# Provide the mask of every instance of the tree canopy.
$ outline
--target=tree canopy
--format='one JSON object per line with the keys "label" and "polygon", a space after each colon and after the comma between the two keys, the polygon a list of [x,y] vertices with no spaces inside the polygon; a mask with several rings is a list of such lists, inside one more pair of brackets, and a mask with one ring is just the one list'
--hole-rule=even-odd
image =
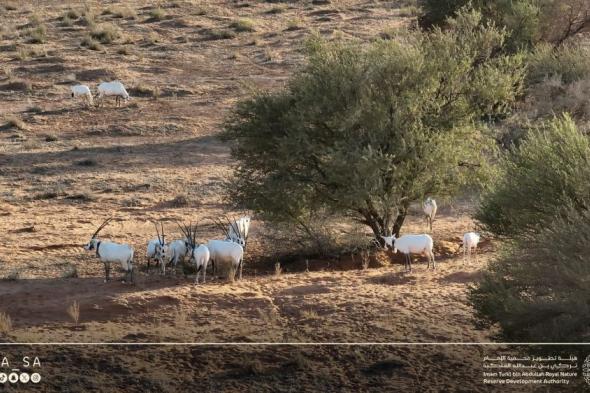
{"label": "tree canopy", "polygon": [[257,211],[267,220],[300,222],[310,211],[325,209],[336,214],[347,215],[369,226],[376,237],[399,232],[410,204],[428,195],[452,196],[465,184],[476,185],[488,175],[486,160],[494,151],[493,137],[482,121],[506,116],[522,86],[524,71],[522,56],[498,54],[506,37],[504,31],[483,22],[479,11],[464,10],[448,22],[450,29],[407,33],[395,40],[380,40],[364,45],[358,42],[327,42],[315,37],[307,43],[308,63],[295,73],[283,90],[258,93],[253,97],[239,102],[225,126],[222,138],[233,142],[232,155],[238,162],[233,182],[228,186],[228,195],[235,204]]}

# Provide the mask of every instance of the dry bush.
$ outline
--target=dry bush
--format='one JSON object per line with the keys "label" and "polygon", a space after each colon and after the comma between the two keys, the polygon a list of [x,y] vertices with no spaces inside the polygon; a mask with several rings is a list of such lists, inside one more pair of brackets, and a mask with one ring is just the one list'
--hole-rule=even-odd
{"label": "dry bush", "polygon": [[99,51],[103,49],[102,45],[97,41],[93,39],[90,35],[88,35],[83,38],[81,42],[81,46],[86,47],[92,50]]}
{"label": "dry bush", "polygon": [[84,9],[81,15],[81,19],[80,20],[81,24],[85,25],[91,28],[95,26],[96,24],[96,16],[94,12],[91,8],[87,8],[85,9]]}
{"label": "dry bush", "polygon": [[13,324],[12,326],[12,321],[10,317],[7,313],[3,312],[0,312],[0,333],[4,334],[5,335],[9,334],[12,330]]}
{"label": "dry bush", "polygon": [[230,39],[235,38],[236,34],[232,31],[224,29],[211,29],[207,31],[206,32],[206,39],[211,40]]}
{"label": "dry bush", "polygon": [[282,274],[282,270],[280,262],[276,262],[275,265],[275,276],[280,276]]}
{"label": "dry bush", "polygon": [[80,313],[79,303],[75,300],[74,301],[67,309],[68,314],[72,319],[75,325],[78,326],[79,321]]}
{"label": "dry bush", "polygon": [[65,268],[61,275],[61,278],[78,278],[78,272],[76,266],[70,263],[68,263]]}
{"label": "dry bush", "polygon": [[183,309],[179,307],[174,314],[174,326],[183,330],[188,326],[188,313]]}
{"label": "dry bush", "polygon": [[184,207],[189,205],[189,200],[187,196],[183,194],[180,194],[170,201],[170,205],[173,207],[177,208]]}
{"label": "dry bush", "polygon": [[95,27],[91,30],[90,35],[93,39],[98,40],[102,44],[109,44],[122,37],[122,35],[119,29],[114,24],[106,23]]}
{"label": "dry bush", "polygon": [[87,159],[83,159],[76,162],[76,165],[81,166],[90,167],[99,165],[98,164],[98,163],[95,159],[91,158],[85,158]]}
{"label": "dry bush", "polygon": [[245,18],[241,18],[237,20],[236,20],[231,23],[229,27],[233,28],[236,32],[251,32],[255,31],[255,24],[253,20]]}
{"label": "dry bush", "polygon": [[26,41],[29,43],[37,44],[41,43],[45,43],[47,38],[47,30],[45,26],[46,25],[39,25],[37,26],[32,28],[28,30],[27,31],[28,40]]}
{"label": "dry bush", "polygon": [[114,5],[110,7],[103,11],[103,14],[109,14],[116,18],[132,19],[136,19],[137,15],[136,11],[131,8],[127,6]]}
{"label": "dry bush", "polygon": [[7,281],[16,281],[20,279],[20,271],[16,269],[10,271],[3,279]]}
{"label": "dry bush", "polygon": [[6,119],[6,123],[5,127],[8,128],[15,128],[21,130],[27,130],[28,127],[26,125],[22,120],[15,116],[8,116]]}
{"label": "dry bush", "polygon": [[151,10],[149,13],[150,20],[157,21],[163,20],[166,16],[166,14],[164,10],[162,8],[158,7]]}
{"label": "dry bush", "polygon": [[6,1],[5,3],[4,1],[3,8],[7,11],[16,11],[18,8],[18,3],[14,1]]}
{"label": "dry bush", "polygon": [[287,26],[286,30],[289,31],[291,31],[301,29],[301,28],[304,24],[303,20],[301,18],[297,17],[292,17],[294,18],[290,18],[287,22]]}

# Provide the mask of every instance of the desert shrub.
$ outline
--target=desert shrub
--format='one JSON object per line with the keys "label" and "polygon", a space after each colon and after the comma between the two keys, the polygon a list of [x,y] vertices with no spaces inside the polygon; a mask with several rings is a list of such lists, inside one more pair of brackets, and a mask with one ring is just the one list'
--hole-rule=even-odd
{"label": "desert shrub", "polygon": [[445,25],[447,18],[454,15],[463,7],[470,4],[480,11],[485,17],[499,26],[507,28],[510,32],[509,45],[512,49],[524,46],[531,46],[538,42],[547,42],[558,44],[579,33],[590,24],[590,3],[583,0],[500,0],[496,1],[476,0],[420,0],[423,13],[418,20],[423,27],[440,26]]}
{"label": "desert shrub", "polygon": [[76,266],[70,263],[68,263],[65,268],[61,275],[61,278],[78,278],[78,272]]}
{"label": "desert shrub", "polygon": [[553,77],[559,77],[562,83],[568,84],[586,78],[590,77],[590,49],[586,46],[578,44],[570,44],[559,47],[557,49],[550,45],[544,44],[540,44],[533,49],[527,56],[528,69],[527,76],[527,84],[532,85]]}
{"label": "desert shrub", "polygon": [[90,36],[94,39],[99,41],[102,44],[109,44],[113,42],[121,37],[121,33],[119,29],[115,26],[109,23],[97,26],[90,32]]}
{"label": "desert shrub", "polygon": [[5,127],[8,128],[15,128],[21,130],[27,130],[27,128],[26,123],[19,118],[15,116],[9,116],[6,118],[6,122]]}
{"label": "desert shrub", "polygon": [[0,333],[4,334],[5,335],[9,334],[11,331],[13,326],[12,321],[10,317],[7,313],[1,312],[0,313]]}
{"label": "desert shrub", "polygon": [[72,20],[76,20],[76,19],[80,18],[81,14],[77,10],[70,8],[65,13],[62,18],[64,18],[66,17]]}
{"label": "desert shrub", "polygon": [[28,36],[28,42],[31,43],[45,43],[46,41],[47,35],[47,31],[45,26],[43,25],[39,25],[37,26],[32,28],[28,30],[27,34]]}
{"label": "desert shrub", "polygon": [[151,20],[159,21],[164,19],[166,16],[166,15],[165,11],[161,8],[158,7],[151,10],[150,9],[149,15]]}
{"label": "desert shrub", "polygon": [[293,17],[295,18],[290,18],[287,22],[287,30],[291,31],[300,29],[303,24],[303,23],[302,19],[298,17]]}
{"label": "desert shrub", "polygon": [[81,42],[81,46],[86,47],[92,50],[99,51],[103,49],[102,45],[97,41],[94,39],[89,35],[88,35],[83,38]]}
{"label": "desert shrub", "polygon": [[590,94],[590,77],[567,84],[563,83],[559,76],[554,76],[532,86],[527,89],[527,95],[523,109],[532,120],[552,117],[557,114],[566,113],[571,114],[574,119],[578,121],[590,120],[590,102],[588,98]]}
{"label": "desert shrub", "polygon": [[109,14],[116,18],[132,19],[136,19],[137,17],[137,13],[133,9],[128,6],[125,6],[115,5],[108,8],[103,11],[103,14]]}
{"label": "desert shrub", "polygon": [[470,298],[482,323],[486,325],[498,323],[502,330],[502,336],[509,340],[543,342],[579,342],[588,338],[590,322],[590,306],[587,301],[590,295],[587,283],[590,278],[590,264],[586,263],[590,250],[590,215],[589,211],[570,208],[562,212],[560,216],[547,221],[547,225],[537,232],[525,235],[508,248],[498,260],[491,263],[481,282],[471,291]]}
{"label": "desert shrub", "polygon": [[91,158],[85,158],[87,159],[83,159],[76,162],[76,165],[81,166],[91,167],[92,166],[97,166],[98,164],[98,163],[95,159]]}
{"label": "desert shrub", "polygon": [[532,232],[538,232],[539,228],[548,227],[555,218],[561,215],[563,209],[572,208],[580,211],[589,210],[590,183],[586,180],[590,178],[590,140],[578,128],[570,116],[565,115],[530,130],[518,148],[514,149],[501,163],[497,181],[483,197],[476,216],[486,230],[500,236],[512,237]]}
{"label": "desert shrub", "polygon": [[77,326],[79,322],[80,312],[79,304],[75,299],[74,302],[67,308],[67,312],[70,317],[76,326]]}
{"label": "desert shrub", "polygon": [[238,162],[234,178],[227,190],[229,200],[239,206],[257,211],[268,221],[302,223],[301,218],[318,211],[349,216],[370,227],[376,237],[394,232],[398,234],[411,204],[429,194],[452,196],[468,183],[474,185],[486,180],[487,172],[486,157],[493,152],[493,142],[479,119],[506,116],[519,92],[524,75],[521,56],[493,55],[503,44],[505,36],[501,30],[481,23],[481,15],[474,11],[464,11],[452,22],[449,31],[408,32],[403,40],[378,41],[365,46],[344,41],[326,42],[314,37],[307,45],[308,64],[292,77],[286,88],[276,92],[262,92],[239,103],[225,124],[223,138],[234,143],[231,154]]}
{"label": "desert shrub", "polygon": [[590,246],[590,186],[587,181],[590,175],[590,142],[569,116],[564,115],[529,131],[519,147],[502,162],[497,184],[483,198],[477,217],[487,231],[508,238],[507,245],[498,259],[490,264],[481,281],[471,289],[470,298],[482,325],[498,323],[504,339],[522,341],[561,341],[576,342],[588,337],[590,322],[589,298],[587,282],[590,278],[590,265],[586,262]]}
{"label": "desert shrub", "polygon": [[255,22],[250,19],[243,18],[236,20],[231,23],[230,26],[232,28],[237,32],[251,32],[255,31]]}
{"label": "desert shrub", "polygon": [[229,39],[235,38],[236,34],[232,31],[224,29],[211,29],[206,32],[206,38],[210,40]]}

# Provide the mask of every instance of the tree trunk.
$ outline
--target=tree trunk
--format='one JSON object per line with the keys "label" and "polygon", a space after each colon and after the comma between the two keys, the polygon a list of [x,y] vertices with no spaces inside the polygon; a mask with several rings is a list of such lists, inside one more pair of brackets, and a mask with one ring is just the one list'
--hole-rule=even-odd
{"label": "tree trunk", "polygon": [[406,217],[407,212],[407,208],[405,207],[401,207],[397,217],[396,218],[392,229],[392,233],[397,237],[399,237],[401,228],[402,227]]}

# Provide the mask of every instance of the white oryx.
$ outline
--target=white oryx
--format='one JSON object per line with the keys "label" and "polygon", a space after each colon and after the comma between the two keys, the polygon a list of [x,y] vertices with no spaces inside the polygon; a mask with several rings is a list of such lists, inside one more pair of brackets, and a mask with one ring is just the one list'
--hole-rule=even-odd
{"label": "white oryx", "polygon": [[395,254],[398,250],[405,255],[405,269],[411,271],[411,254],[422,254],[428,256],[428,263],[427,268],[430,268],[430,262],[432,261],[433,270],[435,267],[435,262],[433,250],[433,240],[428,234],[421,234],[417,235],[404,235],[397,239],[395,235],[387,236],[381,236],[385,242],[385,248],[389,245],[393,250]]}
{"label": "white oryx", "polygon": [[89,106],[93,105],[93,99],[90,88],[86,85],[78,84],[80,85],[75,85],[71,87],[71,97],[73,98],[82,97],[85,101],[87,106]]}
{"label": "white oryx", "polygon": [[236,220],[235,218],[229,225],[228,230],[228,235],[226,240],[229,240],[239,244],[246,249],[246,245],[249,233],[249,230],[251,219],[249,216],[244,216]]}
{"label": "white oryx", "polygon": [[123,84],[119,81],[113,81],[111,82],[104,82],[100,83],[97,89],[97,96],[99,105],[101,104],[105,96],[114,96],[116,100],[116,106],[119,107],[121,100],[128,101],[130,97]]}
{"label": "white oryx", "polygon": [[189,226],[184,225],[184,230],[182,227],[181,229],[186,238],[189,239],[189,250],[190,256],[189,263],[194,264],[196,268],[195,284],[198,284],[201,271],[203,272],[203,283],[207,282],[206,281],[206,272],[208,264],[210,258],[210,254],[209,250],[207,246],[203,244],[197,245],[196,236],[197,228],[197,224],[193,227],[190,223]]}
{"label": "white oryx", "polygon": [[[158,229],[157,223],[154,223],[156,229],[157,235],[157,243],[155,246],[154,255],[154,259],[159,263],[161,270],[162,274],[165,275],[165,258],[168,253],[168,246],[165,241],[165,236],[163,224],[160,221],[161,235]],[[148,269],[149,271],[149,264]]]}
{"label": "white oryx", "polygon": [[463,260],[465,264],[466,256],[469,263],[471,260],[471,256],[472,250],[474,253],[477,260],[477,247],[480,240],[480,235],[474,232],[469,232],[464,234],[463,239]]}
{"label": "white oryx", "polygon": [[234,278],[236,273],[238,273],[238,279],[242,279],[244,253],[244,249],[247,239],[241,231],[239,227],[235,224],[235,219],[232,223],[225,215],[225,219],[229,224],[229,228],[233,228],[233,230],[237,236],[232,241],[232,236],[230,236],[230,231],[220,219],[212,219],[213,223],[225,234],[225,240],[210,240],[207,244],[210,254],[210,258],[213,268],[213,274],[215,274],[218,265],[227,263],[231,265],[234,271]]}
{"label": "white oryx", "polygon": [[425,215],[427,223],[431,232],[432,232],[432,225],[436,215],[437,209],[437,205],[435,200],[430,197],[429,196],[423,204],[423,211]]}
{"label": "white oryx", "polygon": [[111,217],[102,223],[92,236],[89,242],[84,247],[87,251],[96,250],[96,255],[104,265],[105,269],[105,282],[109,281],[110,275],[111,263],[120,263],[125,273],[123,280],[125,282],[129,278],[129,282],[133,282],[133,262],[134,250],[129,244],[122,244],[106,241],[102,241],[97,238],[97,236],[102,229],[111,221]]}

